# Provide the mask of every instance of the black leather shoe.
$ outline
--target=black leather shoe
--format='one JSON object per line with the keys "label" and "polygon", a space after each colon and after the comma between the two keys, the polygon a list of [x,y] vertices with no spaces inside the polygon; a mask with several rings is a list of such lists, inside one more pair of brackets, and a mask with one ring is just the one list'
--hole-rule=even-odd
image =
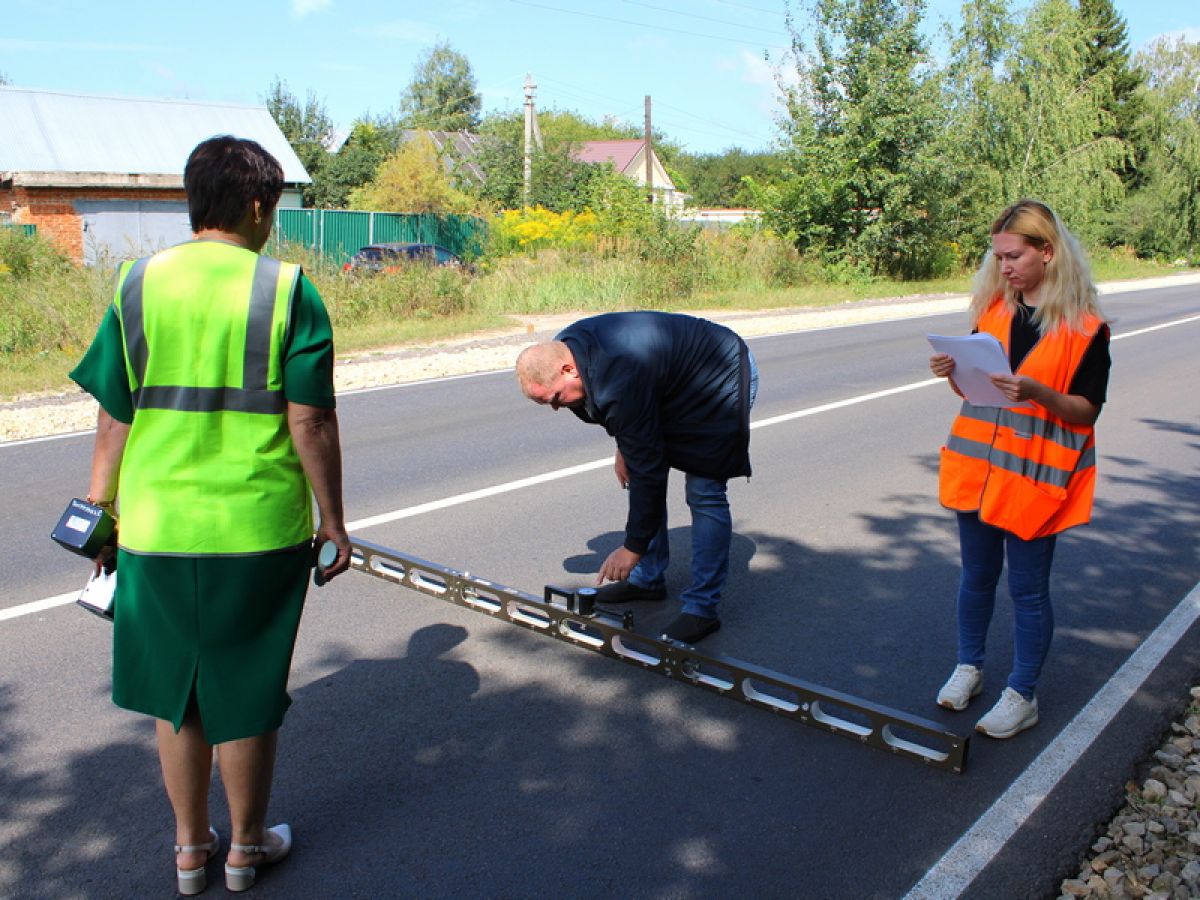
{"label": "black leather shoe", "polygon": [[697,643],[704,638],[720,629],[720,620],[716,618],[706,618],[691,614],[683,613],[670,623],[661,634],[661,640],[669,640],[690,645]]}
{"label": "black leather shoe", "polygon": [[664,587],[654,588],[642,588],[626,580],[607,584],[598,589],[596,595],[596,602],[602,605],[621,605],[637,602],[660,602],[666,598],[666,591]]}

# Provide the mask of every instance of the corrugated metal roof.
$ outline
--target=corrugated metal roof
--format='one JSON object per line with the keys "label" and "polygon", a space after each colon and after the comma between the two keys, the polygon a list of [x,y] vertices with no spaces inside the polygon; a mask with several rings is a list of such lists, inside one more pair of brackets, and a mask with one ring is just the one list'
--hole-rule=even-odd
{"label": "corrugated metal roof", "polygon": [[480,185],[485,181],[485,173],[475,160],[484,141],[480,135],[465,131],[445,131],[404,129],[402,133],[402,141],[406,143],[412,141],[419,135],[426,135],[433,143],[440,154],[449,146],[454,152],[445,156],[443,162],[446,171],[451,174],[458,173]]}
{"label": "corrugated metal roof", "polygon": [[223,133],[256,140],[281,162],[287,183],[308,183],[312,181],[266,107],[161,99],[141,99],[56,92],[0,86],[0,172],[63,172],[179,175],[180,179],[189,153],[200,141]]}

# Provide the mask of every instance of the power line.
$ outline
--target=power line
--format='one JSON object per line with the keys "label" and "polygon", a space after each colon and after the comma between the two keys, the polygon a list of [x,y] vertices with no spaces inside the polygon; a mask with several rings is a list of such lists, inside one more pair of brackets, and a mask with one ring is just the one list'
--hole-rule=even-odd
{"label": "power line", "polygon": [[746,4],[735,2],[732,0],[715,0],[718,2],[737,7],[765,13],[773,15],[780,15],[780,10],[770,10]]}
{"label": "power line", "polygon": [[623,2],[633,5],[668,13],[677,16],[683,16],[726,26],[747,29],[767,33],[777,37],[781,35],[778,30],[759,27],[690,13],[683,12],[637,0],[623,0]]}
{"label": "power line", "polygon": [[[714,119],[696,114],[664,102],[655,100],[656,107],[665,107],[702,123],[742,137],[757,139],[755,135],[745,130]],[[626,109],[623,105],[628,102],[591,91],[550,78],[543,78],[543,80],[570,89],[565,93],[575,92],[578,96],[590,95],[610,103],[619,104],[623,107],[617,114],[623,114]],[[698,133],[706,133],[711,134],[711,132],[702,132],[692,126],[688,129]],[[632,114],[638,111],[632,107],[627,107],[628,111]],[[659,122],[664,120],[659,116]]]}
{"label": "power line", "polygon": [[[664,107],[702,123],[740,137],[758,140],[757,136],[741,128],[735,127],[711,118],[694,113],[655,99],[655,107]],[[627,109],[631,114],[637,111],[634,107],[628,106],[628,101],[613,97],[583,88],[552,78],[539,76],[542,81],[560,86],[559,91],[563,88],[568,88],[567,94],[574,93],[586,100],[588,96],[621,106],[622,113]],[[658,118],[659,123],[665,122],[695,133],[717,136],[711,132],[706,132],[689,125],[682,125],[677,120]]]}
{"label": "power line", "polygon": [[776,45],[764,45],[758,42],[695,32],[664,26],[653,25],[641,22],[577,11],[524,0],[509,0],[513,3],[577,16],[635,26],[641,28],[662,31],[713,40],[730,42],[787,51],[788,47]]}

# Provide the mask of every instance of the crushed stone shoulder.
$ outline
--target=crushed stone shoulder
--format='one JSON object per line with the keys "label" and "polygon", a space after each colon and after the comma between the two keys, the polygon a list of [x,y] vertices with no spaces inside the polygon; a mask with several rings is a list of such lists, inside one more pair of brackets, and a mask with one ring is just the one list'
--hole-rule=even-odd
{"label": "crushed stone shoulder", "polygon": [[[511,327],[445,340],[384,348],[339,356],[335,366],[335,389],[337,393],[456,376],[511,369],[519,352],[533,342],[549,339],[567,325],[589,313],[577,312],[568,314],[516,316]],[[965,309],[968,299],[961,295],[921,295],[909,297],[850,302],[833,307],[784,309],[763,311],[698,311],[692,314],[723,323],[745,337],[839,326]],[[80,390],[70,392],[22,397],[0,404],[0,443],[86,431],[94,427],[98,408],[96,402]]]}

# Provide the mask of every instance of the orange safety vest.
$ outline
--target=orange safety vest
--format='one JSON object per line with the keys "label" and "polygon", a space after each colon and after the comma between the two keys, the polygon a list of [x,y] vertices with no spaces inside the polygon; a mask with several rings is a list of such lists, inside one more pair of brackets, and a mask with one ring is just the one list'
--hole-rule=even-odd
{"label": "orange safety vest", "polygon": [[[964,401],[941,453],[940,503],[957,511],[978,511],[981,521],[1010,532],[1025,540],[1048,536],[1090,520],[1095,480],[1094,427],[1065,422],[1034,402],[1031,408],[982,408]],[[1062,393],[1066,393],[1090,343],[1103,323],[1099,317],[1087,316],[1081,332],[1063,326],[1042,336],[1017,367],[1016,374],[1026,375]],[[996,298],[980,318],[977,328],[998,338],[1008,356],[1012,314],[1001,298]]]}

